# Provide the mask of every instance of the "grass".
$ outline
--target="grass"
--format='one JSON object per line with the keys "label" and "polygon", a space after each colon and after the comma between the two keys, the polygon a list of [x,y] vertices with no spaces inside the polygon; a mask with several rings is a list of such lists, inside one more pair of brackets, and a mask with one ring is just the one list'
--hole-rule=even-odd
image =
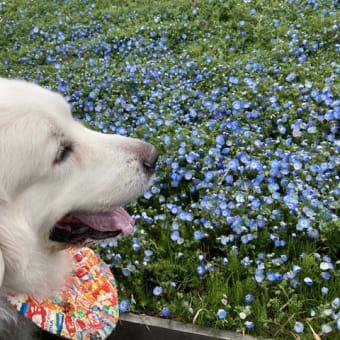
{"label": "grass", "polygon": [[[27,79],[61,92],[71,104],[75,116],[91,128],[107,133],[118,133],[144,139],[156,145],[161,154],[157,174],[151,190],[135,204],[127,208],[136,220],[136,233],[131,237],[101,245],[97,250],[111,267],[118,282],[121,300],[129,300],[129,310],[161,316],[163,307],[170,308],[170,318],[201,325],[279,339],[313,339],[308,322],[323,339],[339,339],[339,188],[339,54],[338,31],[340,14],[337,1],[280,1],[274,0],[230,1],[105,1],[29,1],[0,1],[0,76]],[[152,292],[157,285],[162,287],[162,294],[155,296]],[[308,219],[308,228],[297,227],[303,219]],[[218,312],[222,308],[228,315],[220,319]],[[305,326],[301,333],[296,326],[299,321]],[[312,286],[304,282],[306,278],[312,279]],[[231,162],[237,159],[239,163],[234,167]]]}

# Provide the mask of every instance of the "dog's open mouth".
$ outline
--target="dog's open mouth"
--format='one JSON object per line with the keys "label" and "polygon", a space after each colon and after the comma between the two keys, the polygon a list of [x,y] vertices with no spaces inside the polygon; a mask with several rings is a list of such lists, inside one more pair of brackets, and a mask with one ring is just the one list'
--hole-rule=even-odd
{"label": "dog's open mouth", "polygon": [[70,213],[63,217],[52,229],[50,233],[50,240],[72,244],[77,244],[89,240],[101,240],[111,238],[116,236],[122,232],[125,234],[131,234],[134,229],[133,227],[135,223],[129,214],[121,207],[111,212],[90,213],[84,212],[78,212]]}

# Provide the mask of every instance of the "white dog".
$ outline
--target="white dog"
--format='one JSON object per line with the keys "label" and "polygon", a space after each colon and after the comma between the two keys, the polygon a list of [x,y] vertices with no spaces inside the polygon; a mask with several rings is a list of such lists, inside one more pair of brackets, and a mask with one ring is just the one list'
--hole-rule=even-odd
{"label": "white dog", "polygon": [[[0,293],[11,291],[48,296],[61,287],[70,270],[70,260],[62,250],[70,246],[84,245],[93,241],[114,237],[121,231],[132,233],[134,221],[121,206],[138,198],[148,187],[154,170],[158,155],[154,146],[139,140],[116,135],[107,135],[90,130],[72,118],[70,108],[61,95],[27,82],[0,78]],[[0,307],[0,318],[3,313]]]}

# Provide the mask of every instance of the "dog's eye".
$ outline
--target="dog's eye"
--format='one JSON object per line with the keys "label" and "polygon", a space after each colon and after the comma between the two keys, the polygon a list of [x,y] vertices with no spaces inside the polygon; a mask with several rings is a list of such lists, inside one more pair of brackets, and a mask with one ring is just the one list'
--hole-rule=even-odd
{"label": "dog's eye", "polygon": [[66,144],[62,144],[58,151],[58,152],[54,161],[54,164],[58,164],[62,162],[67,159],[70,154],[72,153],[73,149],[72,144],[68,143],[69,144],[64,143]]}

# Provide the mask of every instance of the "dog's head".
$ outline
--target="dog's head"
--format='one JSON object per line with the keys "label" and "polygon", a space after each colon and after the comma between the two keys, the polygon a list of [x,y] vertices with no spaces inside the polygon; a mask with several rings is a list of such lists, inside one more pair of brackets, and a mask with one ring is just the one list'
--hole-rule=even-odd
{"label": "dog's head", "polygon": [[[59,262],[58,251],[67,247],[116,236],[119,232],[132,233],[134,222],[122,206],[136,199],[148,188],[155,166],[158,154],[152,145],[136,139],[115,135],[107,135],[90,130],[72,118],[70,108],[66,101],[58,94],[33,84],[22,81],[0,79],[0,285],[17,289],[21,285],[26,285],[26,290],[30,290],[28,277],[32,277],[39,271],[40,280],[51,274],[51,269],[44,273],[44,263],[53,259],[55,263]],[[46,267],[56,265],[47,263]]]}

